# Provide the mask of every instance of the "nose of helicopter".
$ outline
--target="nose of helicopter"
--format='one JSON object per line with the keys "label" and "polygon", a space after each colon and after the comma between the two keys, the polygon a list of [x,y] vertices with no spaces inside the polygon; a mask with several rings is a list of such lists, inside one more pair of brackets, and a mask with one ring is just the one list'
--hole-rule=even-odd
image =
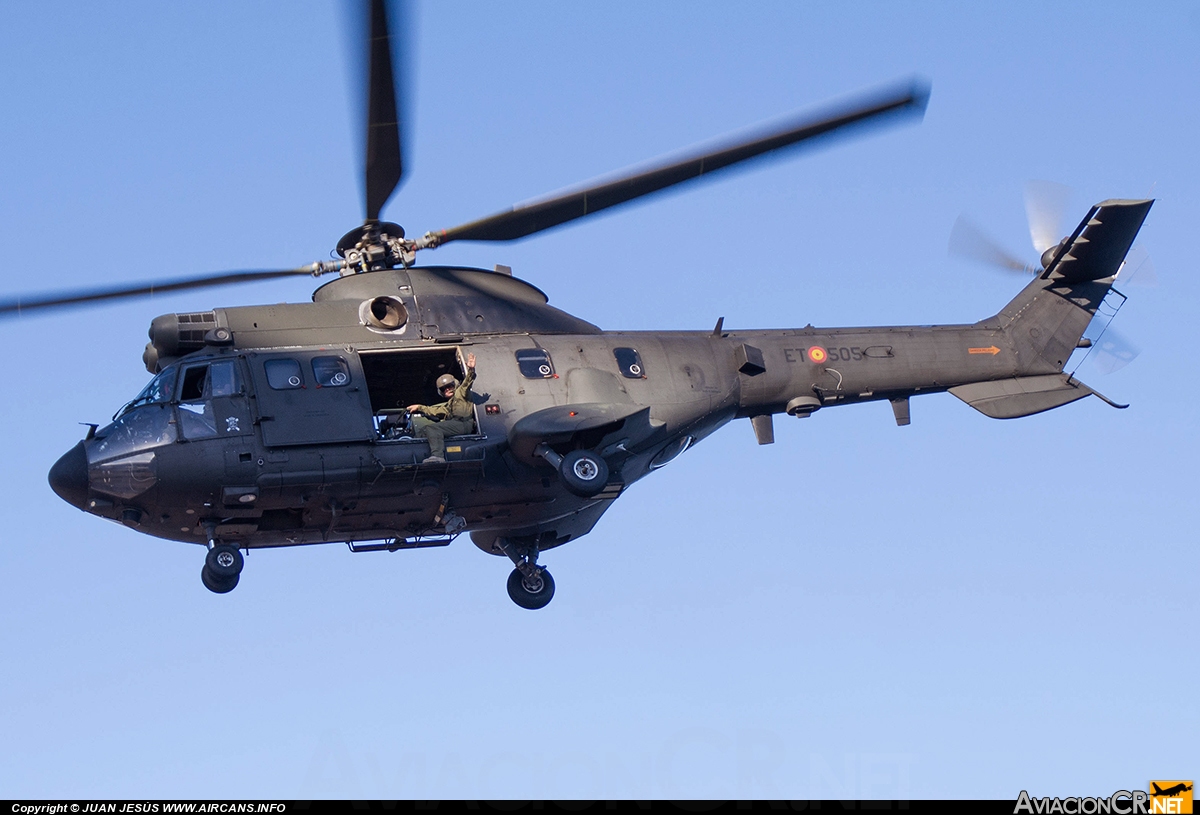
{"label": "nose of helicopter", "polygon": [[82,440],[58,460],[49,471],[48,478],[50,486],[57,495],[68,503],[80,509],[84,508],[88,493],[88,479],[87,458]]}

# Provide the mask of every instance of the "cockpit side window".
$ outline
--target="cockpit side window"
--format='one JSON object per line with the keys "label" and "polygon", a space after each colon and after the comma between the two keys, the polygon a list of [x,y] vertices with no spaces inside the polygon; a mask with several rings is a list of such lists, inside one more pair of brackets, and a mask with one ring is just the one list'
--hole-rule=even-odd
{"label": "cockpit side window", "polygon": [[181,402],[197,401],[204,398],[205,387],[208,377],[209,365],[189,367],[185,372],[179,398]]}
{"label": "cockpit side window", "polygon": [[217,397],[232,396],[241,392],[236,365],[233,360],[223,360],[214,362],[210,365],[208,381],[209,389],[208,396]]}
{"label": "cockpit side window", "polygon": [[179,397],[179,402],[193,402],[211,398],[232,396],[241,393],[240,383],[235,362],[231,360],[221,360],[190,367],[185,370]]}
{"label": "cockpit side window", "polygon": [[179,398],[179,415],[180,428],[183,438],[190,441],[214,437],[220,435],[243,432],[241,418],[236,409],[231,407],[229,397],[240,395],[241,389],[236,362],[231,359],[222,359],[185,367]]}
{"label": "cockpit side window", "polygon": [[189,367],[185,369],[179,397],[179,429],[186,440],[195,440],[216,437],[217,431],[211,403],[206,400],[206,392],[210,378],[210,364],[203,364]]}

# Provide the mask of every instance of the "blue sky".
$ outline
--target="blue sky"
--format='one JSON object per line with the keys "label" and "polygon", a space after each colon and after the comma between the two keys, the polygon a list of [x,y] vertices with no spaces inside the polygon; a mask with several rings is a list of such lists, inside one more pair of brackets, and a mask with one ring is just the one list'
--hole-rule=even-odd
{"label": "blue sky", "polygon": [[[1105,377],[1085,362],[1078,376],[1131,409],[1117,412],[1094,398],[1021,421],[991,421],[947,394],[914,399],[911,426],[897,429],[885,404],[857,406],[776,423],[776,445],[757,448],[748,422],[736,422],[626,493],[589,536],[543,557],[559,585],[554,603],[539,614],[515,608],[502,588],[510,567],[462,540],[444,550],[352,555],[339,545],[251,553],[239,589],[219,597],[200,586],[200,549],[152,539],[77,512],[49,492],[45,472],[83,433],[77,422],[104,421],[148,380],[139,357],[154,315],[229,305],[308,299],[305,280],[199,292],[0,323],[10,358],[0,400],[7,438],[0,678],[0,788],[13,797],[910,797],[1104,794],[1198,773],[1195,512],[1198,383],[1192,333],[1198,288],[1189,247],[1197,224],[1200,8],[1196,3],[708,3],[418,3],[414,119],[407,183],[383,213],[415,233],[459,224],[519,202],[780,115],[917,73],[933,83],[925,121],[818,148],[511,245],[450,245],[425,262],[510,266],[562,308],[612,330],[736,328],[970,322],[998,311],[1023,282],[946,256],[950,227],[964,211],[1020,256],[1033,260],[1021,202],[1026,180],[1049,179],[1072,187],[1071,225],[1105,197],[1157,197],[1141,237],[1160,286],[1134,289],[1115,325],[1144,351],[1136,363]],[[315,261],[362,218],[343,14],[337,3],[50,3],[0,11],[0,241],[9,256],[0,295]]]}

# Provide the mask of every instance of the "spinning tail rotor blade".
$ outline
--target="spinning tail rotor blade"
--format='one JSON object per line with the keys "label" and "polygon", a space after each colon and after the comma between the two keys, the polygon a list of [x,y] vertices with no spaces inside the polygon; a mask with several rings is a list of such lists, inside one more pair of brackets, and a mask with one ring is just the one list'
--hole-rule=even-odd
{"label": "spinning tail rotor blade", "polygon": [[780,123],[754,138],[730,144],[680,160],[668,162],[648,170],[633,172],[615,180],[515,207],[480,220],[431,234],[432,245],[440,245],[456,240],[483,241],[510,241],[542,231],[645,196],[784,148],[833,134],[844,135],[853,126],[903,115],[922,116],[928,99],[928,87],[915,81],[901,89],[869,94],[831,109],[800,115]]}
{"label": "spinning tail rotor blade", "polygon": [[1032,243],[1039,255],[1059,243],[1065,234],[1063,226],[1071,195],[1071,188],[1054,182],[1039,180],[1031,180],[1025,184],[1025,197],[1026,211]]}
{"label": "spinning tail rotor blade", "polygon": [[0,301],[0,319],[37,311],[93,304],[106,301],[142,297],[173,292],[239,283],[254,282],[298,275],[312,276],[325,272],[320,263],[304,267],[285,270],[257,270],[235,271],[190,278],[167,280],[121,287],[94,289],[48,295],[38,295]]}
{"label": "spinning tail rotor blade", "polygon": [[1103,374],[1110,374],[1126,366],[1140,355],[1141,350],[1124,336],[1112,328],[1103,329],[1103,333],[1097,332],[1097,338],[1087,337],[1093,341],[1093,349],[1090,358],[1096,369]]}
{"label": "spinning tail rotor blade", "polygon": [[1134,244],[1127,256],[1118,277],[1119,283],[1123,286],[1137,286],[1149,288],[1156,288],[1159,282],[1154,264],[1148,251],[1140,244]]}
{"label": "spinning tail rotor blade", "polygon": [[989,237],[976,225],[964,216],[959,216],[955,223],[950,236],[948,248],[949,254],[993,267],[1024,274],[1029,274],[1033,271],[1024,263],[1010,254]]}

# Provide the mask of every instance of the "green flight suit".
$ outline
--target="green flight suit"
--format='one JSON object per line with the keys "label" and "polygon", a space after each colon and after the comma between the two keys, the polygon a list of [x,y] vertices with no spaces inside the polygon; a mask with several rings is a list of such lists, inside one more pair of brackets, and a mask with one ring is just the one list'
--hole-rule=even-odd
{"label": "green flight suit", "polygon": [[475,378],[475,371],[469,368],[464,379],[456,388],[451,398],[447,401],[436,405],[420,406],[421,414],[412,416],[412,423],[415,436],[428,439],[430,447],[430,456],[445,458],[445,437],[450,436],[472,434],[475,430],[474,407],[469,398],[469,390]]}

